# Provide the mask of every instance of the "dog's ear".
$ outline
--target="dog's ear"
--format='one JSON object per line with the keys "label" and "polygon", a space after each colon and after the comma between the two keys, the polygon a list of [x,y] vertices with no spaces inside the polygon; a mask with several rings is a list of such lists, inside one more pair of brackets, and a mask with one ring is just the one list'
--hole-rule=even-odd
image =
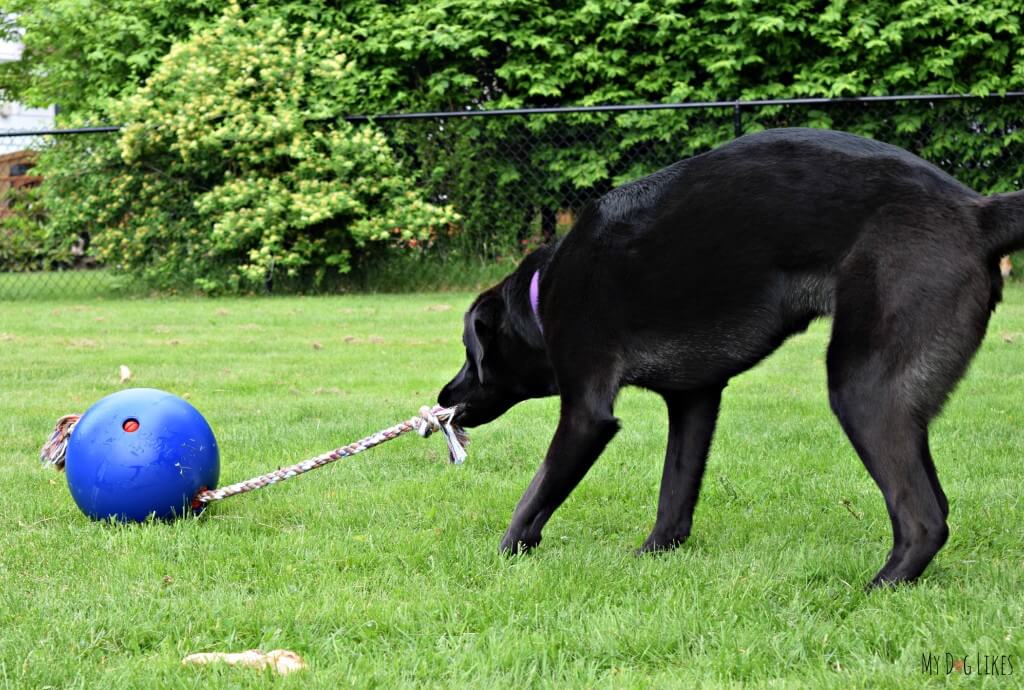
{"label": "dog's ear", "polygon": [[483,363],[487,352],[493,345],[500,325],[503,302],[499,296],[492,294],[485,294],[467,313],[465,319],[465,343],[469,357],[475,366],[478,381],[484,385],[484,368]]}

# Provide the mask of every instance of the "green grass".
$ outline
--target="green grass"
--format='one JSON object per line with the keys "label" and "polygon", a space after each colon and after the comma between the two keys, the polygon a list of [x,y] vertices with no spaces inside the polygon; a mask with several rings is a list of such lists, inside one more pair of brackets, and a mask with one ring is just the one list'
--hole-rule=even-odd
{"label": "green grass", "polygon": [[[410,436],[286,483],[217,504],[200,519],[129,527],[91,523],[76,510],[61,476],[39,466],[36,455],[54,420],[118,389],[118,365],[131,367],[135,384],[187,395],[214,426],[221,449],[224,484],[329,450],[404,418],[428,401],[461,363],[460,316],[471,294],[210,300],[0,303],[0,687],[264,687],[270,678],[247,669],[181,667],[188,652],[286,648],[302,654],[311,668],[273,683],[281,687],[720,687],[916,687],[960,681],[973,687],[1014,687],[1024,675],[1024,464],[1021,460],[1024,377],[1024,288],[1011,286],[973,368],[932,430],[932,447],[951,505],[951,539],[916,587],[865,594],[861,589],[885,559],[891,536],[881,497],[828,411],[823,362],[829,324],[820,322],[728,388],[691,541],[670,555],[633,557],[653,521],[666,425],[660,400],[642,391],[625,391],[616,407],[624,429],[546,529],[544,542],[530,557],[498,557],[497,542],[553,431],[558,404],[553,400],[527,402],[489,426],[475,431],[467,465],[447,466],[441,439]],[[1013,677],[945,677],[945,654],[1012,656]],[[940,658],[940,674],[923,675],[920,657],[928,652]]]}

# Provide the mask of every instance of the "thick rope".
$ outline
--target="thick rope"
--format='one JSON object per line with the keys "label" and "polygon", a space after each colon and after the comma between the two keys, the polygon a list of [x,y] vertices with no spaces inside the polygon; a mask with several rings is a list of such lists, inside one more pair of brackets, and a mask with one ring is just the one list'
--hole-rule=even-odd
{"label": "thick rope", "polygon": [[[333,450],[313,458],[240,482],[222,488],[202,491],[194,497],[192,504],[194,510],[213,502],[268,486],[318,468],[342,458],[351,456],[413,431],[425,438],[439,430],[444,436],[448,447],[450,463],[462,464],[467,456],[465,448],[468,443],[468,438],[463,429],[453,422],[455,408],[432,407],[422,406],[419,415],[350,444]],[[67,415],[60,419],[53,433],[41,451],[41,461],[63,470],[68,440],[80,415]]]}
{"label": "thick rope", "polygon": [[202,491],[192,500],[194,509],[209,503],[265,487],[294,477],[338,460],[367,450],[411,431],[415,431],[425,438],[435,431],[441,431],[445,436],[449,449],[449,460],[455,464],[461,464],[466,458],[465,445],[469,442],[463,430],[452,423],[454,408],[428,407],[420,408],[420,415],[412,418],[357,441],[315,457],[250,479],[217,489]]}

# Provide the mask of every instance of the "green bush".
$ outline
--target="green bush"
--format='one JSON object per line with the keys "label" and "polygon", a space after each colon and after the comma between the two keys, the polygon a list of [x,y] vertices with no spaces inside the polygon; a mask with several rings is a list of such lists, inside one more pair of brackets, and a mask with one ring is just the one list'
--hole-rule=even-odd
{"label": "green bush", "polygon": [[91,244],[102,263],[136,274],[159,287],[195,286],[207,292],[258,288],[277,275],[313,287],[333,273],[346,273],[355,254],[371,253],[373,247],[412,247],[449,232],[458,218],[451,208],[428,203],[408,184],[383,135],[374,126],[353,127],[338,118],[356,101],[352,62],[338,52],[339,34],[310,24],[292,27],[279,18],[246,18],[235,4],[219,20],[171,49],[137,94],[114,107],[113,114],[124,124],[116,147],[101,143],[79,148],[77,155],[94,174],[86,180],[66,175],[68,153],[45,155],[39,171],[59,178],[45,184],[51,227],[73,234],[85,226],[96,228]]}
{"label": "green bush", "polygon": [[[637,2],[622,0],[556,2],[469,0],[459,2],[400,0],[389,3],[349,1],[334,12],[336,25],[358,37],[348,53],[374,81],[366,84],[364,112],[553,106],[932,93],[986,93],[1024,89],[1024,20],[1018,0],[984,0],[968,3],[945,0],[791,0],[771,3],[748,0]],[[458,160],[458,164],[422,168],[424,180],[445,191],[464,217],[464,246],[497,252],[532,232],[559,208],[575,208],[614,185],[730,140],[734,135],[731,109],[495,118],[446,124],[444,142],[416,123],[389,123],[388,135],[403,138],[418,160]],[[1019,100],[1000,105],[988,100],[982,105],[881,105],[853,108],[764,108],[743,112],[744,132],[772,126],[815,126],[854,130],[911,148],[985,192],[1024,185],[1024,131]]]}
{"label": "green bush", "polygon": [[45,215],[41,201],[42,189],[35,187],[8,190],[5,194],[7,202],[11,205],[9,214],[0,219],[0,270],[16,272],[39,271],[73,266],[77,257],[72,248],[81,241],[76,237],[54,232],[45,222]]}

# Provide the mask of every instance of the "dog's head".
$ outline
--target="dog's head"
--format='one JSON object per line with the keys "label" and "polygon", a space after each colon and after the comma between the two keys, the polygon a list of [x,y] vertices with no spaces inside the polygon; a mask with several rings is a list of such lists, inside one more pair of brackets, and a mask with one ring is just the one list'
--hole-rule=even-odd
{"label": "dog's head", "polygon": [[465,315],[463,337],[466,353],[466,360],[459,372],[440,392],[438,400],[442,406],[457,406],[456,420],[461,426],[472,427],[490,422],[522,400],[556,394],[557,388],[541,335],[529,303],[528,288],[533,262],[525,262],[517,271],[496,286],[479,295]]}

